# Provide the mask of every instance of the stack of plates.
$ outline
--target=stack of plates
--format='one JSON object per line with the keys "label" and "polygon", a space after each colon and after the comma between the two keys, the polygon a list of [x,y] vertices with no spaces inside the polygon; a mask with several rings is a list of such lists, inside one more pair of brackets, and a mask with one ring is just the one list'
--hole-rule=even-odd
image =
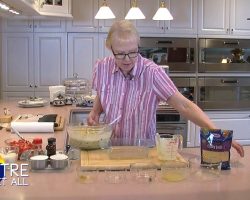
{"label": "stack of plates", "polygon": [[41,98],[34,98],[36,99],[31,99],[23,100],[19,101],[18,104],[20,107],[24,107],[28,108],[33,107],[40,107],[45,106],[48,102],[48,101]]}

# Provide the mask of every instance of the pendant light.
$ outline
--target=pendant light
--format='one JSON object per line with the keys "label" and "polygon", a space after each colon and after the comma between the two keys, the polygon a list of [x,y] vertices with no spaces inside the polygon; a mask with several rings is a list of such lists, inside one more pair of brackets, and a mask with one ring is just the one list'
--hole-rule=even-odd
{"label": "pendant light", "polygon": [[104,0],[103,4],[102,5],[97,13],[95,17],[95,19],[111,19],[115,18],[115,16],[111,10],[108,6],[106,0]]}
{"label": "pendant light", "polygon": [[144,15],[137,5],[137,1],[135,0],[133,0],[131,7],[126,16],[125,19],[131,20],[140,19],[145,19],[145,16]]}
{"label": "pendant light", "polygon": [[157,11],[153,17],[153,20],[173,20],[173,17],[165,5],[164,1],[162,1],[160,7]]}

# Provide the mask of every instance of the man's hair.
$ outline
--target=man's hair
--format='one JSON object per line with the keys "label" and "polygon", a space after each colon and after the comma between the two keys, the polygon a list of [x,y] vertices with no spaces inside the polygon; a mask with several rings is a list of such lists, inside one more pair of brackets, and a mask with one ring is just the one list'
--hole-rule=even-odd
{"label": "man's hair", "polygon": [[120,20],[122,21],[117,21],[114,23],[113,24],[110,29],[106,40],[106,47],[109,49],[111,49],[112,43],[112,38],[115,36],[121,40],[126,40],[132,37],[135,37],[137,40],[139,46],[140,41],[140,37],[133,23],[128,20]]}

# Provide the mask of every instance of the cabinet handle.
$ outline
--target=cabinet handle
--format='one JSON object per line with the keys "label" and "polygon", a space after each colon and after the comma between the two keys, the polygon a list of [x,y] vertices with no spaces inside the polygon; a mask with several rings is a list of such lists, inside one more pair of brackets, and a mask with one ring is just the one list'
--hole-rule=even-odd
{"label": "cabinet handle", "polygon": [[37,88],[37,85],[33,86],[36,88]]}
{"label": "cabinet handle", "polygon": [[229,28],[227,28],[226,31],[226,33],[229,33]]}
{"label": "cabinet handle", "polygon": [[30,23],[29,28],[32,28],[32,24],[31,25]]}
{"label": "cabinet handle", "polygon": [[29,87],[32,88],[33,87],[30,83]]}
{"label": "cabinet handle", "polygon": [[239,45],[240,44],[239,41],[232,42],[224,41],[224,43],[223,41],[224,45]]}
{"label": "cabinet handle", "polygon": [[168,30],[168,27],[166,27],[166,30]]}
{"label": "cabinet handle", "polygon": [[167,40],[165,41],[157,41],[156,44],[173,44],[173,41]]}
{"label": "cabinet handle", "polygon": [[247,20],[250,20],[250,18],[247,18]]}
{"label": "cabinet handle", "polygon": [[239,81],[237,80],[227,80],[221,79],[221,83],[239,83]]}
{"label": "cabinet handle", "polygon": [[231,31],[233,34],[234,29],[232,27]]}

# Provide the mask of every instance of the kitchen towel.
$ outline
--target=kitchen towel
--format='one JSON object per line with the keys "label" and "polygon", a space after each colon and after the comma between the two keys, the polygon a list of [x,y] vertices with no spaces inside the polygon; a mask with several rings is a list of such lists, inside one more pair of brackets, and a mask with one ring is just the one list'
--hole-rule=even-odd
{"label": "kitchen towel", "polygon": [[20,132],[39,133],[37,132],[42,133],[40,132],[47,133],[45,132],[49,133],[54,132],[54,123],[52,122],[11,122],[11,128],[13,127],[15,129]]}

